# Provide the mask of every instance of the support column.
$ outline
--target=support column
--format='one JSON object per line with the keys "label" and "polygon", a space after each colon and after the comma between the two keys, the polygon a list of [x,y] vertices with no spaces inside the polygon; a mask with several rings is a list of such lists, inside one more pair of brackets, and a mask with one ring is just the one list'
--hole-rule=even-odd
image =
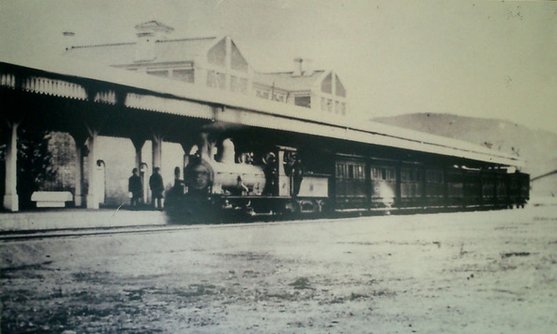
{"label": "support column", "polygon": [[135,167],[139,169],[140,169],[141,165],[142,161],[143,163],[142,156],[142,149],[146,140],[145,138],[139,137],[133,137],[131,138],[130,138],[134,146],[135,150]]}
{"label": "support column", "polygon": [[8,137],[8,142],[6,147],[5,166],[5,192],[3,200],[3,207],[8,210],[14,212],[19,211],[19,200],[17,192],[17,130],[19,126],[19,123],[10,123],[8,125],[10,132],[11,132]]}
{"label": "support column", "polygon": [[75,178],[74,204],[75,207],[82,207],[84,202],[83,193],[83,189],[82,191],[83,185],[83,145],[81,145],[76,142],[76,155]]}
{"label": "support column", "polygon": [[189,161],[189,154],[191,150],[193,145],[192,142],[188,141],[181,141],[180,144],[184,152],[183,159],[182,169],[183,169],[188,165]]}
{"label": "support column", "polygon": [[86,200],[86,207],[89,209],[98,209],[99,207],[98,197],[96,193],[96,185],[98,181],[97,172],[97,167],[96,160],[97,162],[96,149],[95,144],[97,139],[98,131],[90,129],[89,134],[87,140],[87,146],[89,151],[88,156],[87,163],[88,171],[88,190]]}
{"label": "support column", "polygon": [[75,167],[74,200],[74,207],[81,207],[85,205],[85,200],[83,192],[84,174],[83,175],[84,167],[83,162],[84,156],[87,156],[87,152],[86,141],[87,136],[84,131],[74,130],[75,131],[70,131],[70,135],[73,137],[75,145],[76,164]]}
{"label": "support column", "polygon": [[157,134],[153,134],[152,137],[152,158],[153,168],[158,167],[162,169],[161,163],[162,157],[162,144],[163,140],[162,136]]}
{"label": "support column", "polygon": [[130,138],[134,146],[135,152],[135,167],[138,168],[141,180],[142,186],[142,203],[148,203],[149,198],[148,197],[147,179],[149,175],[145,175],[145,167],[141,165],[145,162],[143,162],[142,151],[144,144],[146,140],[144,137],[137,136],[133,136]]}

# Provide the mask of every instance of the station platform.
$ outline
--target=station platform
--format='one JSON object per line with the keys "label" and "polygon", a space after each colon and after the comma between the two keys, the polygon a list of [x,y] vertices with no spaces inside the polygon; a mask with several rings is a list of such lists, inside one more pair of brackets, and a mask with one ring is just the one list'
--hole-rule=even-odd
{"label": "station platform", "polygon": [[[127,208],[103,208],[95,210],[73,208],[57,209],[45,209],[12,213],[8,212],[0,212],[0,235],[7,235],[17,233],[45,232],[95,229],[111,229],[141,227],[158,227],[169,225],[166,214],[162,211],[144,209],[138,210],[131,210]],[[547,197],[535,197],[530,199],[527,207],[546,207],[557,208],[557,197],[545,196]]]}
{"label": "station platform", "polygon": [[151,210],[141,210],[135,211],[123,209],[100,209],[96,210],[78,209],[46,209],[26,212],[8,213],[6,212],[0,213],[0,234],[15,232],[24,232],[58,230],[92,229],[99,228],[111,228],[141,226],[158,226],[166,224],[166,216],[164,212]]}

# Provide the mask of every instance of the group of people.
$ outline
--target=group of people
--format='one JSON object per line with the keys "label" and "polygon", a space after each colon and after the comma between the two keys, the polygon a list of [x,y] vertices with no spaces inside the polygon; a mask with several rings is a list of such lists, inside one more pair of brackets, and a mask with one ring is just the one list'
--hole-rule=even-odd
{"label": "group of people", "polygon": [[[151,191],[152,197],[152,208],[162,210],[163,206],[164,192],[164,185],[162,176],[160,174],[160,167],[155,167],[152,174],[149,179],[149,186]],[[132,173],[128,181],[128,190],[130,194],[131,201],[130,203],[132,208],[138,208],[142,201],[143,195],[143,183],[141,177],[139,176],[139,172],[138,168],[133,168]]]}

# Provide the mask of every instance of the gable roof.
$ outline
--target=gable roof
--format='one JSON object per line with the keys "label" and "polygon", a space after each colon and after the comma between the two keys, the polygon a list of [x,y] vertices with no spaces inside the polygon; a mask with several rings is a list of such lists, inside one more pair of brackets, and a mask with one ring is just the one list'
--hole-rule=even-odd
{"label": "gable roof", "polygon": [[150,63],[158,63],[179,62],[194,61],[197,57],[206,55],[207,51],[223,38],[211,37],[203,37],[201,38],[189,38],[162,40],[156,40],[154,44],[156,58],[152,61],[135,61],[135,56],[137,48],[137,42],[118,43],[94,45],[74,46],[68,49],[66,53],[68,55],[87,60],[93,60],[97,63],[107,65],[124,65]]}
{"label": "gable roof", "polygon": [[258,72],[254,73],[254,82],[270,86],[272,86],[289,91],[296,91],[309,90],[318,82],[322,79],[325,74],[331,72],[324,70],[315,70],[311,75],[295,76],[292,74],[295,72],[282,72],[262,73]]}

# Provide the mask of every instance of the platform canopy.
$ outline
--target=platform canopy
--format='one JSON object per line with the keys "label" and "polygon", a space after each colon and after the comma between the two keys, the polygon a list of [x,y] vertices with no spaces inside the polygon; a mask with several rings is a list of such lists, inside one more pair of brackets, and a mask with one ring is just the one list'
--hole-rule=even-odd
{"label": "platform canopy", "polygon": [[117,107],[143,110],[158,113],[172,114],[180,117],[202,119],[311,135],[428,153],[508,166],[521,167],[525,164],[514,156],[469,143],[410,130],[369,122],[355,122],[316,110],[198,86],[192,84],[90,63],[58,55],[24,58],[11,55],[5,50],[0,52],[0,88],[23,91],[33,94],[43,94],[110,105]]}

